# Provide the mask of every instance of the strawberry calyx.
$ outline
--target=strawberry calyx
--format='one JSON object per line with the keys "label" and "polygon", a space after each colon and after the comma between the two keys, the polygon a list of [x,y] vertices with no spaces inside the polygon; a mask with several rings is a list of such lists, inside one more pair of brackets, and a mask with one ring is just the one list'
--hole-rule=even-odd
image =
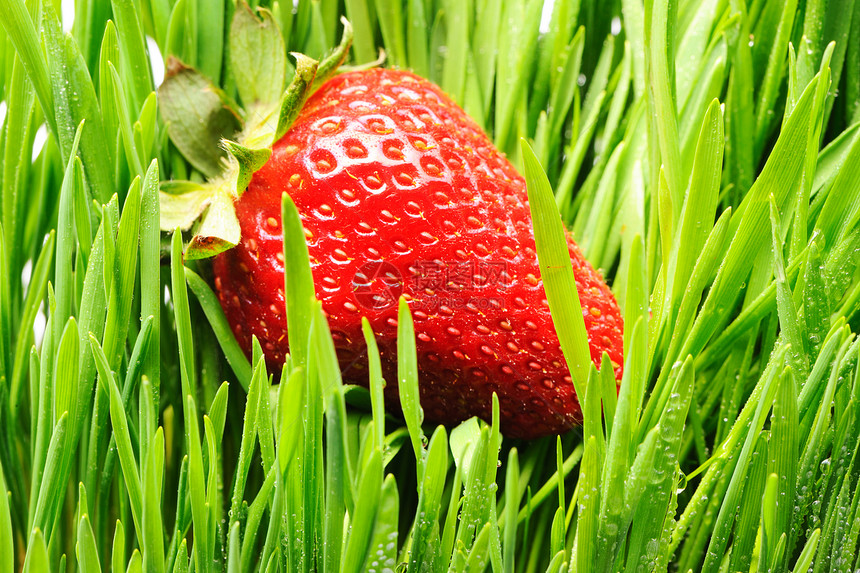
{"label": "strawberry calyx", "polygon": [[[231,30],[232,65],[237,72],[237,87],[244,109],[198,71],[174,58],[169,61],[167,77],[158,92],[170,139],[192,166],[204,176],[205,180],[163,182],[160,191],[161,229],[168,232],[179,231],[188,235],[185,251],[186,260],[212,257],[237,245],[242,237],[234,205],[244,192],[254,173],[264,165],[271,155],[273,146],[291,127],[308,98],[319,86],[336,73],[348,54],[353,36],[351,24],[342,17],[344,29],[341,42],[331,54],[320,62],[303,54],[292,53],[295,63],[294,77],[286,89],[282,90],[284,71],[288,65],[282,37],[275,21],[267,10],[258,8],[256,14],[246,4],[236,13]],[[255,85],[272,74],[277,91]]]}

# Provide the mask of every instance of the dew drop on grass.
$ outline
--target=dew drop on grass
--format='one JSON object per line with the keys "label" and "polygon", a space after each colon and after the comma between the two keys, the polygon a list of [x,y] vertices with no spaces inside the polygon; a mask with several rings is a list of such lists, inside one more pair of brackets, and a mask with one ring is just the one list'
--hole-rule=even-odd
{"label": "dew drop on grass", "polygon": [[[662,439],[668,442],[672,440],[674,433],[674,431],[672,427],[668,425],[660,425],[660,435]],[[673,410],[670,406],[666,410],[667,414],[671,413]]]}
{"label": "dew drop on grass", "polygon": [[681,494],[685,490],[688,482],[686,474],[681,470],[678,477],[678,484],[676,485],[676,489],[675,494]]}

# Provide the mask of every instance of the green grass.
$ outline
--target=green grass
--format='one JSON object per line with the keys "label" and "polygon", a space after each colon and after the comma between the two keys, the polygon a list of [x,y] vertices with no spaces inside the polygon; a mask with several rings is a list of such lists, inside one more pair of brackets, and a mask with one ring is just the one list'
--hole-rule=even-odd
{"label": "green grass", "polygon": [[[160,0],[77,1],[71,33],[63,33],[59,0],[0,1],[0,96],[5,108],[0,147],[0,492],[0,571],[492,571],[842,572],[860,569],[860,341],[860,1],[556,0],[541,30],[542,0],[303,0],[269,4],[261,22],[230,1]],[[291,358],[274,380],[257,345],[250,360],[240,351],[208,282],[208,263],[184,258],[181,235],[160,233],[159,182],[187,180],[198,190],[223,154],[216,140],[280,101],[301,99],[317,66],[304,59],[296,82],[292,50],[320,61],[319,75],[340,59],[341,14],[350,20],[355,36],[346,66],[370,65],[384,47],[387,65],[409,67],[439,84],[481,124],[526,176],[550,306],[583,407],[584,425],[563,436],[522,443],[500,437],[496,402],[491,425],[472,419],[453,429],[422,424],[413,326],[404,302],[398,321],[398,379],[404,416],[384,412],[378,350],[367,327],[370,391],[342,384],[328,325],[315,299],[301,224],[289,197],[283,203]],[[572,274],[563,270],[559,214],[593,264],[603,270],[625,314],[624,377],[617,395],[608,364],[599,372],[588,361]],[[185,109],[206,115],[202,124],[178,113],[186,93],[155,90],[149,60],[164,55],[189,65],[183,85],[204,87],[209,103]],[[264,158],[253,149],[233,149],[251,171]],[[34,146],[40,125],[48,130],[44,146]],[[238,118],[223,105],[244,107]]]}

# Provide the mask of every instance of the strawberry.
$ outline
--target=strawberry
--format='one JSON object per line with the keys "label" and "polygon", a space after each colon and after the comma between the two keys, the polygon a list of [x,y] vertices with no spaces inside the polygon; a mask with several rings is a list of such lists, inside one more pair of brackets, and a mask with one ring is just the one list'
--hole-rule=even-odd
{"label": "strawberry", "polygon": [[[317,295],[327,315],[345,380],[367,384],[366,350],[361,330],[361,317],[366,315],[379,341],[388,404],[397,403],[396,366],[397,297],[402,294],[408,301],[415,323],[422,405],[427,419],[450,425],[474,416],[490,419],[492,392],[498,393],[503,434],[526,439],[563,432],[581,420],[580,409],[549,311],[540,276],[524,179],[462,110],[436,86],[408,72],[374,69],[343,74],[328,81],[308,100],[290,130],[273,146],[271,158],[253,177],[235,207],[242,234],[238,246],[217,256],[214,262],[215,285],[222,306],[239,342],[249,352],[252,335],[260,340],[270,364],[281,364],[288,351],[283,286],[282,230],[280,220],[281,194],[288,191],[298,209],[305,229]],[[604,351],[611,357],[617,380],[621,375],[623,318],[608,287],[568,236],[569,249],[594,363],[598,366]]]}

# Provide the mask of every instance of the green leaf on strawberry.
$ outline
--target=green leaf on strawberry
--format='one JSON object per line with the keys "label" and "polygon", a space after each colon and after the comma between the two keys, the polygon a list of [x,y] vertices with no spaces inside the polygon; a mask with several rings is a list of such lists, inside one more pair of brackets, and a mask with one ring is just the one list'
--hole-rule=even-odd
{"label": "green leaf on strawberry", "polygon": [[256,16],[247,3],[242,2],[236,9],[230,30],[230,60],[238,91],[247,113],[253,113],[256,107],[269,108],[278,103],[283,93],[288,63],[283,37],[270,11],[264,8],[258,7]]}
{"label": "green leaf on strawberry", "polygon": [[295,75],[287,89],[283,90],[286,59],[282,37],[270,13],[264,9],[258,9],[259,19],[246,4],[237,9],[231,29],[231,56],[240,97],[245,106],[243,110],[202,74],[172,57],[165,81],[159,89],[163,113],[171,139],[188,161],[208,179],[206,183],[188,182],[172,182],[161,190],[161,229],[168,232],[178,227],[192,233],[184,251],[186,259],[199,259],[212,257],[239,244],[240,230],[233,203],[240,198],[255,172],[262,167],[271,155],[271,147],[292,125],[310,94],[319,84],[314,80],[332,76],[347,57],[352,38],[352,28],[345,19],[342,43],[321,63],[302,54],[293,54],[296,60]]}

